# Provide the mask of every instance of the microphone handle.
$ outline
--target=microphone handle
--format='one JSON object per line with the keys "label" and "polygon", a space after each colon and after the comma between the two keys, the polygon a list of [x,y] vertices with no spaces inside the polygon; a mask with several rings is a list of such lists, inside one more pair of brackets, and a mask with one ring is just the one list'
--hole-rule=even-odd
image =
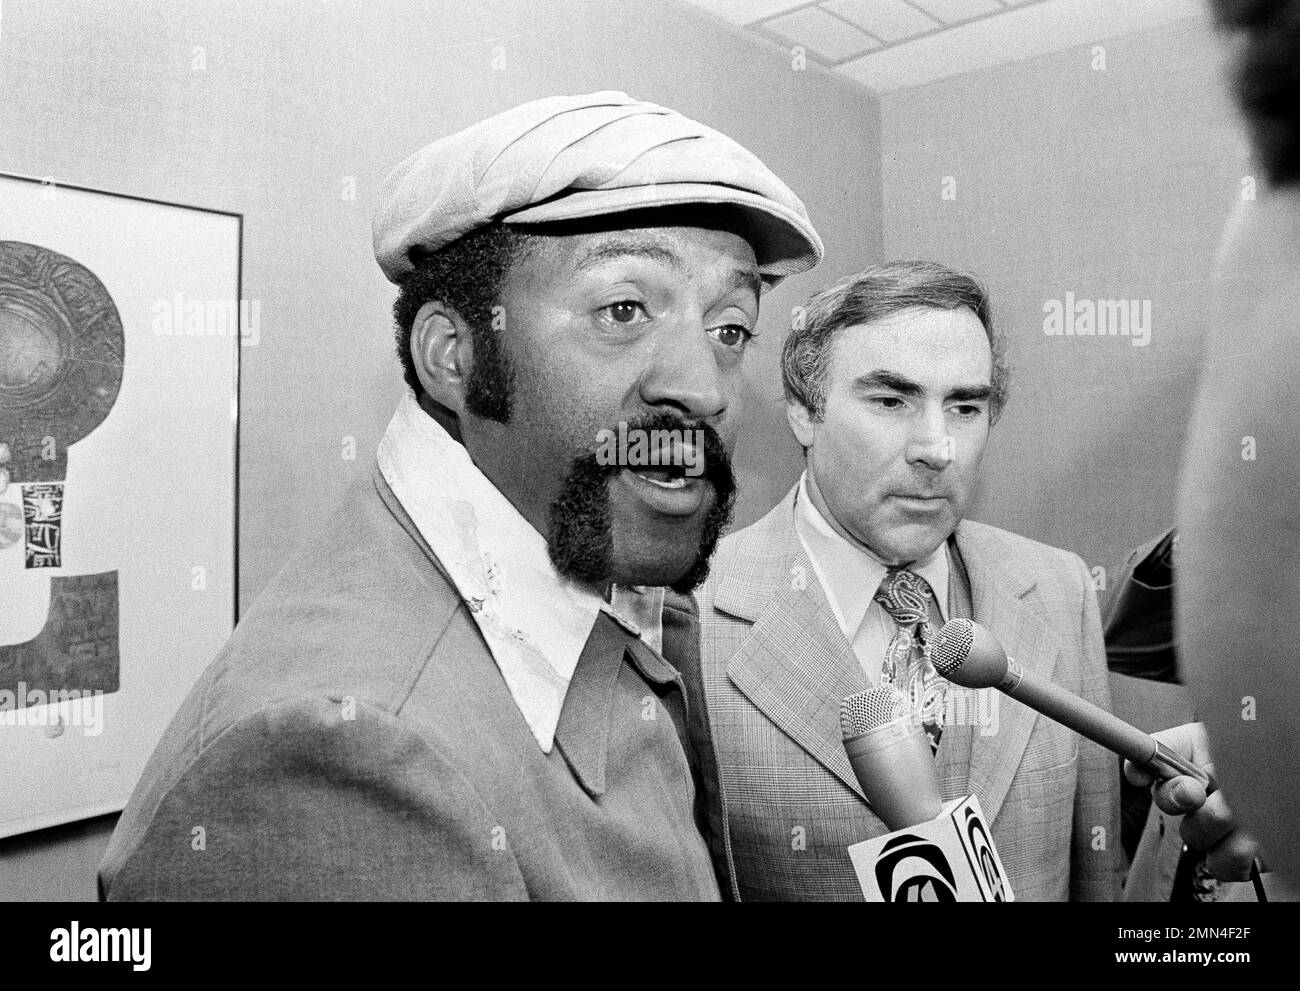
{"label": "microphone handle", "polygon": [[909,718],[894,720],[844,740],[845,751],[863,794],[875,813],[891,832],[923,823],[942,814],[942,801],[936,768],[926,733],[920,723]]}
{"label": "microphone handle", "polygon": [[[1006,694],[1094,742],[1131,761],[1164,781],[1185,774],[1204,783],[1207,796],[1219,788],[1212,775],[1158,741],[1110,713],[1050,682],[1025,671],[1013,658],[1007,656],[1007,672],[998,688]],[[1250,878],[1258,901],[1268,901],[1262,881],[1260,864],[1257,858],[1252,863]],[[1204,859],[1203,852],[1194,859]]]}
{"label": "microphone handle", "polygon": [[997,687],[1006,694],[1101,746],[1118,754],[1163,780],[1185,775],[1198,779],[1205,785],[1207,794],[1217,789],[1217,783],[1211,775],[1127,722],[1049,681],[1026,672],[1013,658],[1007,657],[1007,675]]}

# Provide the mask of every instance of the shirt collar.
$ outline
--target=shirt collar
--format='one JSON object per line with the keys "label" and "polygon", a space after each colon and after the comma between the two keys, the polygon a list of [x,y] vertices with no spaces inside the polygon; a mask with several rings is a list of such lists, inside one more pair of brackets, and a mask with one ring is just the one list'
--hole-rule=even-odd
{"label": "shirt collar", "polygon": [[465,448],[420,407],[412,392],[404,394],[380,442],[377,460],[382,475],[440,562],[476,622],[514,700],[543,752],[550,752],[571,678],[601,610],[657,650],[661,650],[663,588],[613,588],[611,603],[563,578],[551,563],[544,538],[474,464]]}
{"label": "shirt collar", "polygon": [[[863,548],[849,541],[834,529],[809,497],[806,471],[800,480],[795,505],[795,523],[797,532],[810,558],[847,637],[852,640],[862,622],[889,568]],[[949,582],[949,564],[945,542],[925,558],[909,565],[908,569],[924,578],[935,594],[942,622],[946,618]]]}

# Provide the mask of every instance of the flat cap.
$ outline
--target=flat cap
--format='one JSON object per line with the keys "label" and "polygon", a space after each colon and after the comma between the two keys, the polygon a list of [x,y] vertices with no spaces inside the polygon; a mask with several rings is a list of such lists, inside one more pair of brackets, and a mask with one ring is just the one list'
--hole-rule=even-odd
{"label": "flat cap", "polygon": [[387,279],[399,283],[413,268],[411,250],[434,251],[493,221],[521,224],[574,220],[646,208],[690,204],[726,204],[740,209],[746,216],[761,275],[769,285],[813,267],[823,257],[824,249],[800,199],[754,155],[725,135],[666,108],[612,91],[548,98],[520,105],[426,146],[398,165],[383,182],[373,226],[374,253]]}

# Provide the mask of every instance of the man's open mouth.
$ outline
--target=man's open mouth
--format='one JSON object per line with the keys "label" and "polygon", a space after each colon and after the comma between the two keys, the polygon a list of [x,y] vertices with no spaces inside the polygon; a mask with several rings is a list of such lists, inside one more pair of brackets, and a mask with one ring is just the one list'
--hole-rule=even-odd
{"label": "man's open mouth", "polygon": [[629,488],[641,504],[656,514],[667,517],[685,517],[694,515],[707,507],[710,494],[716,492],[713,484],[705,477],[691,477],[681,466],[625,467],[621,474]]}
{"label": "man's open mouth", "polygon": [[680,466],[665,466],[661,467],[629,468],[628,470],[650,483],[665,489],[683,489],[693,480],[686,475],[684,467]]}

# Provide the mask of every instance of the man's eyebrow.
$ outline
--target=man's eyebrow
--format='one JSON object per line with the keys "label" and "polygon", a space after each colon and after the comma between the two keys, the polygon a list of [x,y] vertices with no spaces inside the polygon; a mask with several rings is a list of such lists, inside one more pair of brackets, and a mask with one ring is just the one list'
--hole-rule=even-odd
{"label": "man's eyebrow", "polygon": [[866,390],[876,388],[884,388],[907,395],[922,395],[925,390],[921,385],[897,373],[883,369],[877,369],[859,376],[854,380],[853,387],[858,390]]}
{"label": "man's eyebrow", "polygon": [[[884,369],[877,369],[855,378],[853,385],[855,389],[863,391],[875,388],[885,388],[904,395],[915,396],[924,395],[926,391],[923,386],[897,373]],[[976,401],[989,399],[992,395],[992,385],[979,384],[958,386],[948,391],[945,397],[946,401]]]}
{"label": "man's eyebrow", "polygon": [[[680,255],[667,246],[639,239],[626,239],[614,238],[603,242],[590,249],[576,264],[575,271],[581,272],[606,262],[629,256],[645,258],[665,265],[682,275],[687,274],[688,265]],[[756,267],[735,267],[724,284],[724,292],[742,288],[760,297],[762,288],[762,279]]]}
{"label": "man's eyebrow", "polygon": [[946,398],[955,401],[978,401],[990,399],[993,393],[992,387],[988,385],[959,386],[949,391]]}
{"label": "man's eyebrow", "polygon": [[724,287],[727,292],[736,289],[743,289],[752,292],[756,297],[761,296],[762,288],[762,280],[757,268],[736,268],[732,272]]}
{"label": "man's eyebrow", "polygon": [[590,249],[576,264],[575,271],[583,271],[605,262],[628,256],[642,257],[665,264],[678,272],[684,272],[686,267],[684,260],[675,252],[666,246],[639,239],[614,238],[601,242]]}

